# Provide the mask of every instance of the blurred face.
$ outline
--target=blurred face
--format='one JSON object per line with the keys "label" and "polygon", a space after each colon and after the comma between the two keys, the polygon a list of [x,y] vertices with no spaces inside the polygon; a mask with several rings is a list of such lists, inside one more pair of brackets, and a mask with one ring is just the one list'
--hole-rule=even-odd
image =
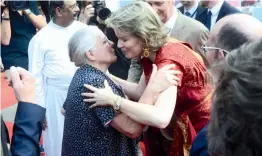
{"label": "blurred face", "polygon": [[117,37],[118,37],[118,45],[117,43],[118,48],[120,48],[128,59],[137,58],[141,56],[143,51],[144,44],[142,40],[139,38],[131,34],[129,34],[118,29],[114,29]]}
{"label": "blurred face", "polygon": [[174,9],[175,5],[174,7],[174,0],[164,0],[160,1],[152,0],[147,0],[147,1],[160,17],[161,21],[164,23],[165,23],[172,17]]}
{"label": "blurred face", "polygon": [[112,41],[108,40],[106,36],[101,32],[101,35],[97,36],[96,43],[96,49],[94,53],[93,54],[96,62],[97,61],[99,63],[106,64],[110,64],[116,61],[117,57],[116,58],[115,52],[113,46],[114,45]]}
{"label": "blurred face", "polygon": [[195,0],[180,0],[181,4],[186,7],[190,7],[192,6],[197,2]]}
{"label": "blurred face", "polygon": [[203,7],[208,7],[210,3],[210,0],[200,0],[200,5]]}
{"label": "blurred face", "polygon": [[187,5],[191,2],[188,0],[180,0],[180,3],[183,5]]}
{"label": "blurred face", "polygon": [[60,17],[64,22],[65,24],[70,25],[73,21],[77,19],[77,15],[78,15],[80,10],[76,1],[77,0],[66,0],[68,1],[64,1],[64,5],[60,12],[61,12],[61,16]]}

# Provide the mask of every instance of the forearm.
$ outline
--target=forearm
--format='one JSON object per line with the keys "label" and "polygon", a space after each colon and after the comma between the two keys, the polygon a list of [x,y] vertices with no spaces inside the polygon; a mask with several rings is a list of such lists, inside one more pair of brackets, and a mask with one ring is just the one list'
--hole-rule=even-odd
{"label": "forearm", "polygon": [[47,24],[43,16],[42,15],[38,15],[38,16],[31,12],[30,14],[27,10],[25,11],[24,12],[31,22],[35,27],[35,28],[39,30],[42,29],[46,24],[47,26]]}
{"label": "forearm", "polygon": [[120,85],[125,93],[129,98],[133,100],[138,101],[142,93],[138,87],[138,84],[130,82],[127,81],[119,78],[110,74],[110,77]]}
{"label": "forearm", "polygon": [[124,134],[130,138],[136,138],[140,136],[142,134],[143,126],[130,118],[125,114],[123,113],[121,113],[115,117],[114,118],[111,124],[112,126],[120,132]]}
{"label": "forearm", "polygon": [[120,107],[120,111],[128,116],[135,121],[144,125],[146,125],[156,127],[161,127],[161,122],[162,124],[161,117],[162,119],[161,114],[157,108],[151,104],[140,103],[134,102],[131,101],[126,99],[122,99],[121,102]]}
{"label": "forearm", "polygon": [[124,113],[137,122],[138,122],[142,124],[159,128],[165,128],[168,124],[169,123],[173,113],[175,107],[176,101],[177,86],[173,86],[160,93],[154,92],[149,89],[145,91],[145,92],[139,101],[139,103],[133,102],[126,99],[121,99],[120,104],[120,111]]}
{"label": "forearm", "polygon": [[132,119],[142,124],[147,125],[158,127],[161,123],[162,122],[157,119],[155,119],[155,114],[160,114],[156,112],[158,112],[158,110],[156,107],[152,106],[155,102],[157,99],[160,93],[147,86],[138,102],[133,102],[129,100],[125,99],[122,99],[120,105],[120,111],[124,113]]}
{"label": "forearm", "polygon": [[11,27],[10,22],[9,9],[7,8],[6,7],[3,11],[2,17],[1,30],[1,43],[4,45],[9,45],[11,37]]}
{"label": "forearm", "polygon": [[140,98],[138,102],[141,103],[143,103],[153,105],[157,99],[159,95],[159,92],[155,91],[151,88],[150,88],[148,85]]}
{"label": "forearm", "polygon": [[1,40],[3,45],[9,45],[11,37],[11,31],[10,20],[3,20],[1,24],[1,32],[2,30],[1,34],[2,32],[1,36]]}
{"label": "forearm", "polygon": [[[144,125],[148,125],[158,127],[161,123],[162,122],[157,119],[159,118],[155,118],[155,114],[159,114],[157,108],[153,106],[153,105],[157,98],[159,94],[159,93],[156,92],[149,88],[146,88],[145,92],[143,94],[140,99],[138,103],[126,99],[122,99],[120,103],[120,111],[125,114],[129,117],[137,122],[142,124]],[[161,116],[160,119],[161,121]]]}

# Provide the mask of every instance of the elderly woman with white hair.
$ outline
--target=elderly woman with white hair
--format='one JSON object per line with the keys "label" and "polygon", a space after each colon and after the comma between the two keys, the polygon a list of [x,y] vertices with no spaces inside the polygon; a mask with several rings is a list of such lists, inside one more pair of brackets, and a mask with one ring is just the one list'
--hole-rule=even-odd
{"label": "elderly woman with white hair", "polygon": [[[144,127],[132,120],[124,114],[117,112],[113,107],[98,107],[92,108],[88,107],[93,103],[85,103],[81,93],[90,93],[90,91],[83,86],[87,84],[98,88],[111,87],[113,92],[123,98],[125,97],[121,87],[114,82],[106,73],[110,64],[117,60],[113,47],[113,43],[107,39],[103,32],[94,26],[87,26],[87,27],[76,32],[71,38],[69,42],[69,53],[70,59],[78,68],[73,78],[69,88],[67,98],[64,104],[65,114],[64,132],[62,150],[62,155],[70,156],[73,155],[81,156],[98,155],[105,155],[134,156],[138,155],[138,139]],[[153,89],[148,90],[147,96],[152,95],[152,92],[161,91],[174,84],[175,74],[169,70],[173,67],[168,65],[167,67],[158,71],[154,70],[155,74],[152,75],[160,77],[157,83],[153,80],[150,87]],[[161,88],[159,88],[159,84],[161,84]],[[167,76],[169,81],[166,80]]]}

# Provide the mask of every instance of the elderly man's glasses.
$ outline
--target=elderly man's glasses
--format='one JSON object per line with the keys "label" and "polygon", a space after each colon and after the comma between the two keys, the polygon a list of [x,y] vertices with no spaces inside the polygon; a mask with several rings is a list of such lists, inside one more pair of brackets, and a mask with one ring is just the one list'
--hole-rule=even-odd
{"label": "elderly man's glasses", "polygon": [[[79,8],[79,4],[77,3],[75,3],[75,4],[67,7],[68,8],[73,10],[77,8],[78,6]],[[65,9],[66,7],[64,6],[61,8]]]}
{"label": "elderly man's glasses", "polygon": [[76,4],[75,4],[71,6],[69,6],[69,8],[74,10],[75,9],[80,6],[79,5],[77,2]]}
{"label": "elderly man's glasses", "polygon": [[223,51],[224,56],[225,56],[230,52],[226,50],[221,48],[214,47],[210,47],[203,45],[201,48],[205,54],[209,52],[211,50],[219,50]]}

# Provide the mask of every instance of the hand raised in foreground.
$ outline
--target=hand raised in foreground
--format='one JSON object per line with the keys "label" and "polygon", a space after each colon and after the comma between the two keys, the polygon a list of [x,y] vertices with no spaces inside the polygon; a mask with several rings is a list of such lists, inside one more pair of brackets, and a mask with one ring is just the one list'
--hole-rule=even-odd
{"label": "hand raised in foreground", "polygon": [[35,104],[36,102],[35,83],[35,79],[31,74],[31,73],[24,69],[20,67],[13,67],[13,65],[10,69],[10,80],[14,90],[15,95],[18,101],[27,102]]}

